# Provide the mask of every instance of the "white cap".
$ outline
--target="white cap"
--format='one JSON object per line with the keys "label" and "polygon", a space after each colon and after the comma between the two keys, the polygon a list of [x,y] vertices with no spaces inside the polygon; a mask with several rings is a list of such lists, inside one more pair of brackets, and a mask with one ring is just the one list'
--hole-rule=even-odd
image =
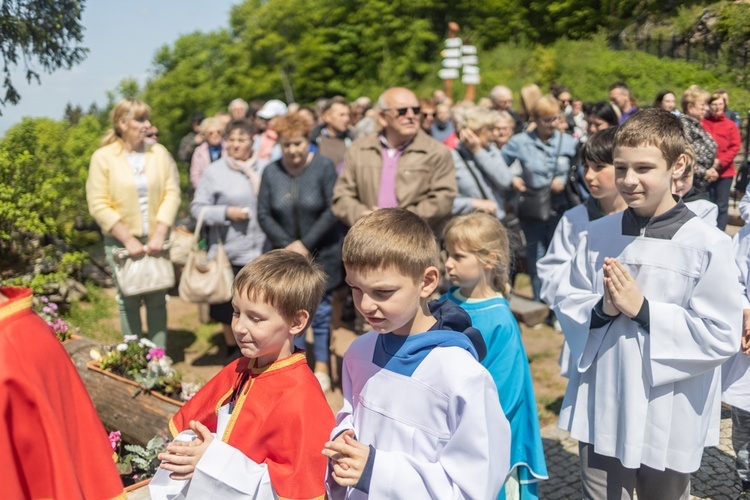
{"label": "white cap", "polygon": [[257,112],[257,116],[268,120],[275,117],[279,116],[283,116],[287,114],[288,109],[285,103],[277,99],[273,99],[266,102],[261,109]]}

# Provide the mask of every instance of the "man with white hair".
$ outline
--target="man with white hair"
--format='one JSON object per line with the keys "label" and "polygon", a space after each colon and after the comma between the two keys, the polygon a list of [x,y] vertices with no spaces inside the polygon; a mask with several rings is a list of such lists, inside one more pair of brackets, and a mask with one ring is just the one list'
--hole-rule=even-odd
{"label": "man with white hair", "polygon": [[355,140],[347,151],[342,172],[334,188],[332,208],[333,213],[350,227],[360,218],[380,208],[401,207],[422,216],[436,232],[442,223],[450,214],[457,187],[454,166],[450,151],[446,146],[434,140],[421,130],[419,123],[420,106],[416,94],[405,88],[395,87],[385,91],[378,100],[378,120],[383,130],[378,134],[370,134]]}
{"label": "man with white hair", "polygon": [[502,85],[498,85],[493,87],[490,93],[490,99],[492,102],[492,109],[499,111],[506,111],[513,117],[515,125],[514,128],[514,133],[519,133],[523,131],[523,120],[513,109],[513,92],[507,87]]}
{"label": "man with white hair", "polygon": [[245,100],[240,98],[236,98],[229,103],[228,110],[231,115],[233,120],[246,119],[249,108],[248,104]]}

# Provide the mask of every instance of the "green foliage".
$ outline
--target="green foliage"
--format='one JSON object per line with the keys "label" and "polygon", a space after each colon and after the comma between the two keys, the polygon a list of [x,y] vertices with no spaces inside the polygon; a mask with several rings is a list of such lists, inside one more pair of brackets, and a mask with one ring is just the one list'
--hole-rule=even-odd
{"label": "green foliage", "polygon": [[0,31],[2,38],[0,45],[0,58],[2,58],[4,96],[0,97],[0,108],[7,104],[15,104],[20,100],[20,96],[12,81],[12,70],[21,60],[25,70],[25,78],[29,83],[33,80],[40,81],[39,74],[34,68],[39,68],[49,73],[60,68],[68,68],[84,59],[87,50],[80,45],[83,38],[83,28],[80,22],[85,0],[63,0],[49,1],[27,0],[3,0],[0,6]]}
{"label": "green foliage", "polygon": [[127,444],[122,447],[129,453],[118,457],[117,465],[120,475],[129,475],[134,474],[137,480],[142,480],[152,477],[155,473],[161,461],[157,458],[158,454],[166,451],[166,443],[163,437],[159,436],[154,436],[147,444],[145,448],[139,445]]}
{"label": "green foliage", "polygon": [[626,81],[633,95],[641,105],[649,105],[658,92],[665,89],[672,89],[678,98],[689,85],[696,84],[711,90],[722,86],[730,92],[733,109],[747,109],[750,104],[750,91],[727,82],[727,73],[703,68],[698,64],[658,57],[635,51],[613,51],[609,49],[604,36],[600,35],[586,41],[560,40],[547,47],[537,47],[533,49],[513,44],[502,44],[488,54],[482,67],[484,83],[478,88],[480,95],[486,94],[495,82],[504,82],[517,93],[524,84],[536,83],[546,90],[553,81],[569,87],[574,95],[586,101],[608,100],[608,86],[618,80]]}

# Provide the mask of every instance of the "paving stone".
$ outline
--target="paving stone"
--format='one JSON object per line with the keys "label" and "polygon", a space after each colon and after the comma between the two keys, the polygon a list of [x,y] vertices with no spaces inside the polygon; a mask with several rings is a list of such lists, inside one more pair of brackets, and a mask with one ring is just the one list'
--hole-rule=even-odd
{"label": "paving stone", "polygon": [[[735,456],[731,446],[731,417],[726,409],[722,413],[720,440],[720,446],[705,449],[700,468],[691,478],[691,499],[704,499],[719,500],[732,499],[740,493],[734,469]],[[579,476],[578,443],[569,437],[569,433],[550,424],[541,430],[550,479],[541,483],[539,489],[540,499],[571,499],[580,497]]]}

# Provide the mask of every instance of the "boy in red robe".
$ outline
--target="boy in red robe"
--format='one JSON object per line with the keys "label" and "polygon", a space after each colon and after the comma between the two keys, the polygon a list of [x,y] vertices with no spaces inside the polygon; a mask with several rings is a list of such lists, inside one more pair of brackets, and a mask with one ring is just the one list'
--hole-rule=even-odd
{"label": "boy in red robe", "polygon": [[3,419],[0,429],[0,498],[17,499],[31,498],[80,499],[99,499],[126,498],[107,435],[84,386],[68,354],[45,321],[32,311],[32,291],[24,288],[0,287],[0,413]]}
{"label": "boy in red robe", "polygon": [[286,498],[301,499],[324,498],[327,459],[319,453],[335,424],[334,417],[317,380],[307,365],[304,352],[294,352],[294,337],[305,332],[325,291],[326,274],[306,257],[288,250],[274,250],[259,257],[242,269],[234,281],[232,329],[243,357],[227,366],[201,389],[171,420],[170,429],[176,438],[159,457],[164,462],[149,486],[152,498],[164,498],[181,492],[187,498]]}

